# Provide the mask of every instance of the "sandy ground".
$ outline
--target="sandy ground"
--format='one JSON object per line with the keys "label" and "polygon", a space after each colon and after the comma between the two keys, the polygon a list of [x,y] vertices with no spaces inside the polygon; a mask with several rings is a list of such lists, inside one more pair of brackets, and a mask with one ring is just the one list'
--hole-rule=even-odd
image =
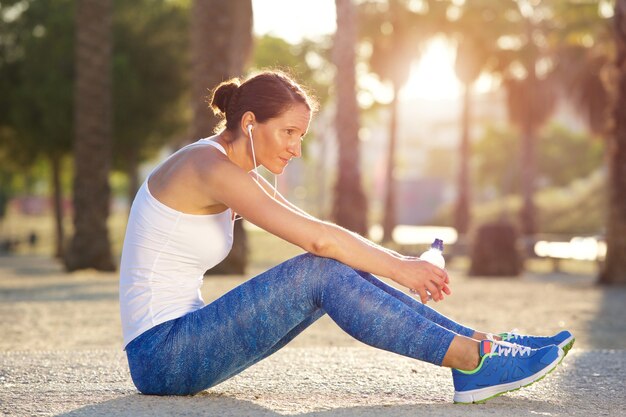
{"label": "sandy ground", "polygon": [[[94,416],[203,415],[329,415],[352,416],[399,415],[624,415],[626,408],[626,384],[623,375],[626,370],[626,288],[600,288],[593,285],[593,276],[557,273],[545,274],[527,274],[520,278],[496,279],[467,278],[459,271],[451,270],[453,295],[434,306],[444,314],[475,328],[496,332],[516,328],[525,333],[550,334],[566,327],[578,337],[575,347],[556,371],[538,384],[478,406],[451,405],[453,390],[449,370],[423,363],[365,346],[344,333],[327,317],[322,318],[280,352],[227,381],[194,397],[151,397],[138,394],[129,377],[123,352],[118,311],[117,275],[89,271],[67,274],[45,257],[25,256],[0,257],[0,413],[19,416],[42,415]],[[203,295],[207,303],[242,282],[247,277],[210,277],[205,280]]]}

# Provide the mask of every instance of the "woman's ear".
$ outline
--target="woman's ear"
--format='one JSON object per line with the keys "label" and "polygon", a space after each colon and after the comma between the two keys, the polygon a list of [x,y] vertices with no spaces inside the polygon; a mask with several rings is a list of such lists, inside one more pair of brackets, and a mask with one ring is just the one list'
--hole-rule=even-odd
{"label": "woman's ear", "polygon": [[249,111],[247,111],[242,115],[241,122],[241,129],[244,134],[249,136],[250,134],[250,126],[252,126],[252,130],[254,128],[256,121],[256,119],[253,112]]}

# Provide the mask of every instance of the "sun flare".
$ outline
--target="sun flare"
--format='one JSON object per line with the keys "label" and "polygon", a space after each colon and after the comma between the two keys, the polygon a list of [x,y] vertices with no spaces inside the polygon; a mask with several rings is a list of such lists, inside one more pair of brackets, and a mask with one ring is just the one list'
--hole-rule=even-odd
{"label": "sun flare", "polygon": [[412,66],[409,80],[400,93],[401,98],[417,98],[433,100],[453,99],[459,97],[462,91],[462,87],[455,74],[454,68],[455,52],[454,48],[449,42],[442,38],[434,38],[427,46],[420,60],[415,62]]}

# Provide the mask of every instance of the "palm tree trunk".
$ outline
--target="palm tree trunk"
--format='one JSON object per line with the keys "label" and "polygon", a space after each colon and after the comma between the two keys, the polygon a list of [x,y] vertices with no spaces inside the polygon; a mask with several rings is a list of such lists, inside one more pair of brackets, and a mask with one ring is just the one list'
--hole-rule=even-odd
{"label": "palm tree trunk", "polygon": [[462,113],[462,131],[461,140],[459,146],[459,167],[457,183],[458,195],[455,211],[455,228],[460,235],[466,235],[469,229],[470,217],[470,189],[469,170],[470,148],[469,131],[470,125],[471,89],[472,83],[464,84],[463,106]]}
{"label": "palm tree trunk", "polygon": [[139,166],[138,150],[136,146],[131,146],[127,149],[126,160],[127,179],[129,180],[127,193],[128,203],[129,210],[137,192],[140,186],[139,181]]}
{"label": "palm tree trunk", "polygon": [[[207,105],[210,89],[222,81],[242,74],[245,64],[249,57],[252,45],[252,6],[250,0],[225,1],[221,0],[194,0],[192,5],[191,28],[192,84],[192,97],[193,119],[191,131],[191,142],[211,135],[218,121]],[[228,257],[207,273],[214,274],[244,274],[247,261],[247,239],[242,220],[235,223],[233,247]]]}
{"label": "palm tree trunk", "polygon": [[91,268],[108,271],[115,270],[111,252],[107,226],[107,219],[109,215],[110,191],[108,180],[111,156],[111,38],[112,0],[78,0],[76,10],[76,72],[75,97],[75,142],[74,146],[75,172],[73,195],[74,207],[74,235],[65,256],[65,265],[68,270]]}
{"label": "palm tree trunk", "polygon": [[367,235],[367,202],[361,186],[359,143],[358,132],[359,128],[358,109],[356,98],[356,79],[355,70],[357,29],[356,10],[351,0],[336,0],[337,22],[337,29],[334,41],[333,59],[337,69],[336,80],[337,101],[336,128],[339,148],[338,165],[338,176],[334,192],[333,212],[332,217],[337,224],[362,235]]}
{"label": "palm tree trunk", "polygon": [[55,258],[60,259],[64,259],[64,236],[63,219],[64,215],[63,210],[61,185],[60,176],[61,172],[60,161],[60,156],[55,154],[50,155],[51,171],[52,171],[51,182],[53,198],[53,205],[55,224]]}
{"label": "palm tree trunk", "polygon": [[393,231],[397,223],[396,196],[396,183],[394,175],[395,165],[395,152],[397,145],[397,136],[398,102],[399,86],[394,83],[393,88],[393,98],[390,104],[391,110],[391,118],[389,128],[389,137],[388,150],[385,180],[386,188],[383,225],[383,242],[393,242]]}
{"label": "palm tree trunk", "polygon": [[534,116],[535,112],[534,107],[536,103],[536,90],[537,80],[534,60],[528,68],[529,71],[526,88],[527,99],[522,130],[521,157],[521,172],[523,204],[520,216],[522,231],[523,235],[527,237],[533,235],[536,231],[536,207],[534,201],[536,166],[535,144],[536,138],[536,120]]}
{"label": "palm tree trunk", "polygon": [[218,121],[207,104],[210,97],[210,90],[220,82],[232,77],[239,76],[243,73],[244,66],[249,57],[252,46],[252,6],[250,0],[227,1],[219,0],[194,0],[192,4],[190,32],[191,36],[191,53],[192,65],[191,72],[193,121],[190,142],[211,135]]}
{"label": "palm tree trunk", "polygon": [[617,94],[613,110],[613,117],[614,125],[612,133],[608,139],[609,170],[609,211],[606,230],[607,254],[603,269],[599,277],[600,284],[626,285],[626,224],[626,85],[626,0],[617,0],[615,5],[614,24],[616,48]]}
{"label": "palm tree trunk", "polygon": [[229,63],[227,58],[229,46],[229,32],[232,24],[231,5],[227,2],[216,0],[196,0],[192,2],[191,13],[191,60],[192,64],[191,73],[191,101],[193,112],[190,142],[209,136],[217,124],[217,120],[207,104],[210,93],[210,89],[220,82],[229,77]]}

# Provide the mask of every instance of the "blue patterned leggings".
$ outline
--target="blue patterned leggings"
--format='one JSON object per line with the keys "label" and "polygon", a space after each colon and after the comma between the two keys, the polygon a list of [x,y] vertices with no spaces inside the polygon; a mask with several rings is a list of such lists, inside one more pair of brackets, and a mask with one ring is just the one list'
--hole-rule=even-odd
{"label": "blue patterned leggings", "polygon": [[132,379],[137,388],[144,394],[167,395],[192,395],[222,382],[277,351],[319,318],[326,313],[346,332],[360,341],[375,347],[417,359],[440,365],[455,335],[473,336],[474,331],[454,322],[413,298],[391,287],[370,274],[355,270],[335,260],[304,254],[291,259],[247,281],[201,309],[179,318],[162,323],[143,333],[128,344],[126,350]]}

